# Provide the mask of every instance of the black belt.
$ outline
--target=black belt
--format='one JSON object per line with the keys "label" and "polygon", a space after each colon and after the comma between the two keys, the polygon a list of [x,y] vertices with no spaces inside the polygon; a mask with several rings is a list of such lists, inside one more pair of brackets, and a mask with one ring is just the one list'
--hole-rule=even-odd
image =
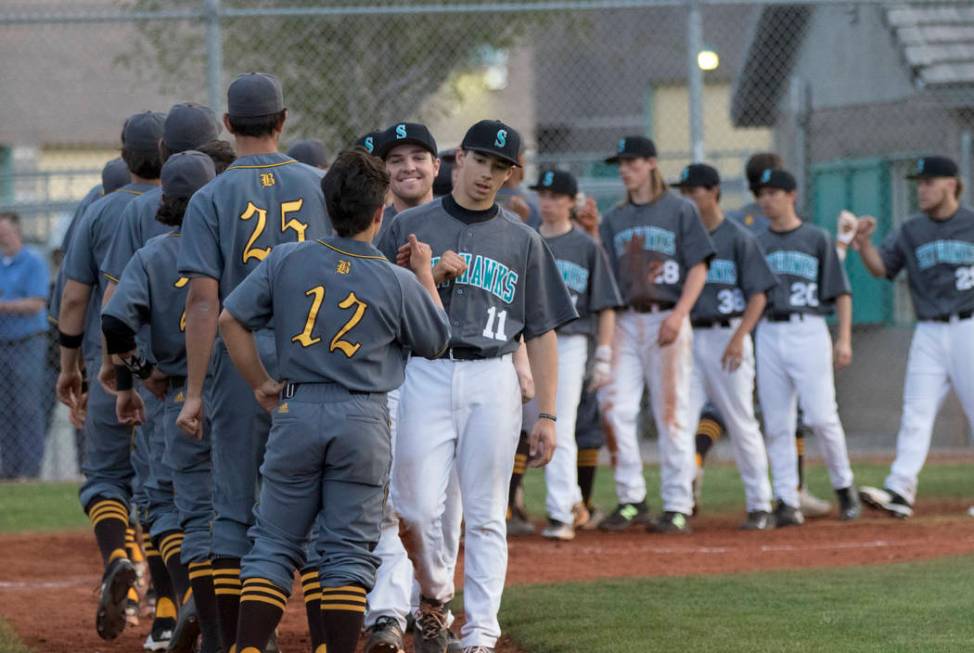
{"label": "black belt", "polygon": [[728,328],[732,326],[729,319],[724,319],[722,320],[692,320],[691,323],[692,328],[698,329],[711,328]]}
{"label": "black belt", "polygon": [[173,389],[177,389],[181,388],[185,385],[186,381],[186,376],[169,376],[168,379],[169,387]]}
{"label": "black belt", "polygon": [[[280,396],[281,400],[293,398],[297,389],[301,386],[306,384],[300,383],[286,383],[281,391]],[[376,394],[375,392],[352,390],[333,382],[326,382],[324,381],[311,384],[312,385],[333,385],[344,389],[351,395],[367,395]]]}
{"label": "black belt", "polygon": [[480,349],[472,347],[449,347],[437,358],[444,359],[459,360],[463,361],[476,360],[484,360],[490,358],[483,353]]}
{"label": "black belt", "polygon": [[949,322],[953,319],[962,320],[970,319],[974,314],[974,310],[969,310],[956,313],[937,316],[928,319],[937,322]]}
{"label": "black belt", "polygon": [[766,319],[770,322],[790,322],[793,316],[798,316],[798,319],[803,321],[805,318],[805,313],[773,313],[768,315]]}
{"label": "black belt", "polygon": [[631,303],[630,308],[639,313],[646,313],[659,312],[671,310],[675,307],[676,303],[674,302],[667,302],[645,302]]}

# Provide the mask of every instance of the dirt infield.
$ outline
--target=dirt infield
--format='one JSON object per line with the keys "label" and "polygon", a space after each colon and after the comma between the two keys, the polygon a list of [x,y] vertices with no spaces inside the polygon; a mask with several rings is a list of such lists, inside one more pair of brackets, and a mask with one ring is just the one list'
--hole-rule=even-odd
{"label": "dirt infield", "polygon": [[[613,535],[585,531],[572,543],[549,543],[536,536],[511,541],[508,585],[603,578],[690,575],[907,562],[974,552],[974,519],[966,515],[967,502],[920,503],[919,517],[905,523],[873,516],[852,524],[842,524],[830,519],[812,521],[805,527],[762,533],[740,533],[735,518],[704,516],[695,520],[693,536],[659,536],[636,532]],[[130,628],[116,642],[104,643],[94,634],[93,619],[100,565],[92,535],[87,530],[58,534],[0,536],[0,615],[7,619],[30,648],[38,653],[141,651],[141,644],[148,631],[148,619],[136,628]],[[282,649],[287,653],[309,651],[302,605],[294,599],[282,626]],[[498,648],[499,653],[514,653],[519,650],[505,637]]]}

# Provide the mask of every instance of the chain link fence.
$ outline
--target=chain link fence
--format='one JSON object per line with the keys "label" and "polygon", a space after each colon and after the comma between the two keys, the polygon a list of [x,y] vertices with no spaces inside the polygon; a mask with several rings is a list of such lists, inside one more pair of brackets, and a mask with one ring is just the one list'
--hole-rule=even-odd
{"label": "chain link fence", "polygon": [[[645,134],[655,139],[664,176],[671,180],[688,161],[705,159],[721,171],[724,205],[731,210],[750,202],[743,166],[753,152],[777,151],[799,180],[803,216],[831,229],[840,208],[877,215],[883,234],[908,216],[916,201],[903,175],[918,155],[935,152],[955,157],[970,190],[974,120],[974,9],[969,2],[904,2],[808,0],[804,3],[714,0],[383,0],[279,1],[261,0],[0,0],[0,208],[21,214],[25,238],[49,255],[57,249],[73,207],[98,180],[102,164],[117,155],[121,125],[127,115],[192,99],[220,109],[226,84],[237,72],[264,70],[281,77],[290,114],[284,139],[319,138],[333,154],[366,132],[402,119],[427,122],[443,148],[456,146],[467,126],[482,118],[502,118],[523,132],[530,182],[540,166],[557,165],[577,174],[582,189],[606,209],[623,195],[614,169],[602,163],[622,135]],[[903,288],[868,279],[853,255],[848,265],[856,294],[855,318],[858,324],[889,325],[910,322],[911,310]],[[45,468],[50,475],[73,474],[72,438],[50,427]],[[864,415],[860,431],[895,434],[899,408]],[[955,406],[940,425],[948,443],[966,443],[966,426]],[[885,374],[866,387],[898,398],[901,375]],[[19,410],[23,396],[0,396],[0,424]],[[4,438],[0,437],[0,461],[8,454]]]}

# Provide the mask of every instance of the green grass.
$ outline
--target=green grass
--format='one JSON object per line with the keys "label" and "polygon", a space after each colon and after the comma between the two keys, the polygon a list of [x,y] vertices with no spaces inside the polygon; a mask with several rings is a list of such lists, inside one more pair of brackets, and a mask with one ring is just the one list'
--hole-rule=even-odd
{"label": "green grass", "polygon": [[0,617],[0,653],[29,653],[29,649],[24,645],[11,627]]}
{"label": "green grass", "polygon": [[974,641],[974,624],[969,615],[974,598],[974,557],[964,556],[926,562],[875,567],[759,573],[681,578],[664,578],[510,587],[505,592],[500,621],[522,649],[531,653],[647,653],[653,651],[734,652],[785,651],[790,652],[869,653],[969,651]]}
{"label": "green grass", "polygon": [[0,483],[0,533],[12,533],[30,531],[51,531],[82,527],[87,524],[87,519],[83,512],[78,499],[78,483],[35,483]]}

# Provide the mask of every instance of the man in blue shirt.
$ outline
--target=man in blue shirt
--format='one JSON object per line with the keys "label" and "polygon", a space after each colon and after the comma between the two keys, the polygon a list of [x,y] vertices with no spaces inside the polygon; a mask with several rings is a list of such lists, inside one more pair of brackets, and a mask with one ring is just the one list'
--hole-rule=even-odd
{"label": "man in blue shirt", "polygon": [[49,285],[49,272],[46,263],[35,252],[23,247],[19,216],[15,213],[0,213],[0,402],[0,479],[38,477],[44,450],[44,418],[41,404],[36,400],[42,393],[47,324],[45,314]]}

